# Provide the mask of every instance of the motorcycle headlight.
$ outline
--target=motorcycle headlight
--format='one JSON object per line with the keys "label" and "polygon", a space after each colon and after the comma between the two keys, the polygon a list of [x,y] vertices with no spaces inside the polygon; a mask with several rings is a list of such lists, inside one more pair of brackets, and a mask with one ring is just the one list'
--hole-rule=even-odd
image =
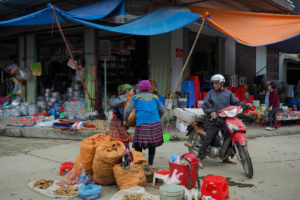
{"label": "motorcycle headlight", "polygon": [[237,108],[235,108],[233,109],[224,111],[228,118],[229,117],[233,117],[237,116]]}

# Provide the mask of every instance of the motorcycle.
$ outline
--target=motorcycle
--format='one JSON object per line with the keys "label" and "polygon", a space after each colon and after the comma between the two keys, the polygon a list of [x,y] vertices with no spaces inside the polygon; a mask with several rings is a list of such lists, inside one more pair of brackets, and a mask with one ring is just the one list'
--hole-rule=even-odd
{"label": "motorcycle", "polygon": [[[212,144],[208,147],[207,152],[207,156],[214,158],[220,157],[222,159],[227,158],[229,155],[232,159],[236,155],[238,159],[242,164],[245,173],[248,178],[253,178],[253,167],[252,163],[251,158],[247,149],[246,127],[242,121],[237,117],[244,109],[240,106],[230,106],[223,109],[218,112],[218,117],[214,120],[219,120],[225,122],[224,126],[224,130],[217,134]],[[186,136],[188,136],[188,143],[184,144],[190,149],[188,150],[192,153],[197,154],[201,146],[206,134],[204,130],[204,120],[200,120],[191,124],[187,128],[188,132],[187,132]]]}

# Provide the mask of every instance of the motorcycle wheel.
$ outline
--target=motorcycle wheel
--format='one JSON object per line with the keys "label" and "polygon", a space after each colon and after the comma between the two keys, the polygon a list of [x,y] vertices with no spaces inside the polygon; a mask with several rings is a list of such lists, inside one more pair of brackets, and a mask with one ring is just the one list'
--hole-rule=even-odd
{"label": "motorcycle wheel", "polygon": [[192,130],[191,131],[189,135],[188,142],[189,142],[189,146],[188,148],[190,153],[192,153],[196,155],[197,155],[198,152],[202,142],[202,138],[201,140],[200,134],[196,133],[196,131]]}
{"label": "motorcycle wheel", "polygon": [[244,171],[246,175],[248,178],[252,178],[253,176],[253,167],[251,159],[247,149],[247,146],[238,144],[238,148],[240,157]]}

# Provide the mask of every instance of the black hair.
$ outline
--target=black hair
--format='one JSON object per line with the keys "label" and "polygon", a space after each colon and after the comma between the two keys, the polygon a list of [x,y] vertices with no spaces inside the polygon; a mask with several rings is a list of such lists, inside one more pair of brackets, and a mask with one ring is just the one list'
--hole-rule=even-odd
{"label": "black hair", "polygon": [[272,88],[273,89],[277,88],[276,87],[275,83],[273,82],[269,82],[268,85],[270,85]]}

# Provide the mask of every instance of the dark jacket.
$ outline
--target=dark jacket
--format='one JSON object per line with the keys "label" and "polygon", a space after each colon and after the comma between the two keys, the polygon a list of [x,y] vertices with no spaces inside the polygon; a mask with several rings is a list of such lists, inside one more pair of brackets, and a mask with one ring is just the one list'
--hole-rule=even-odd
{"label": "dark jacket", "polygon": [[213,89],[207,93],[207,94],[203,103],[203,105],[202,107],[205,114],[208,115],[212,112],[214,111],[217,112],[222,109],[226,107],[235,105],[238,106],[245,106],[245,103],[241,102],[235,97],[233,93],[228,90],[224,89],[217,90]]}

